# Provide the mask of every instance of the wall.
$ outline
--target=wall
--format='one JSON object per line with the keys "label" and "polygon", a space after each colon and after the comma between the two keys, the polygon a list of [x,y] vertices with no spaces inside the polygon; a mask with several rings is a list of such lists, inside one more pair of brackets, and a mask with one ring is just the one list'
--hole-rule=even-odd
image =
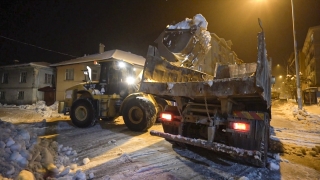
{"label": "wall", "polygon": [[310,87],[316,86],[316,87],[320,86],[320,26],[315,26],[317,27],[313,27],[309,28],[303,48],[303,52],[305,56],[304,62],[305,66],[306,77],[308,75],[311,79]]}
{"label": "wall", "polygon": [[[87,70],[86,69],[87,64],[89,66],[93,69],[97,69],[95,65],[92,64],[94,63],[87,63],[85,64],[76,64],[61,66],[57,66],[56,69],[57,73],[56,82],[56,99],[59,101],[63,101],[65,97],[65,90],[80,83],[83,83],[84,77],[83,70]],[[65,76],[66,72],[66,69],[73,69],[74,71],[74,79],[72,80],[66,80]]]}
{"label": "wall", "polygon": [[313,42],[314,50],[315,67],[316,78],[315,81],[315,86],[320,87],[320,29],[316,29],[318,30],[315,30],[314,35],[314,44]]}
{"label": "wall", "polygon": [[[45,73],[53,74],[53,69],[48,67],[44,67],[34,66],[27,65],[27,66],[4,67],[0,67],[1,80],[3,72],[8,72],[8,83],[4,84],[0,82],[0,91],[5,91],[5,100],[0,99],[0,103],[5,104],[15,104],[19,105],[24,104],[32,104],[39,100],[43,100],[43,92],[38,92],[38,88],[50,85],[48,84],[44,84],[45,78]],[[27,74],[26,83],[20,83],[20,72],[26,72]],[[24,91],[24,100],[18,100],[18,91]]]}

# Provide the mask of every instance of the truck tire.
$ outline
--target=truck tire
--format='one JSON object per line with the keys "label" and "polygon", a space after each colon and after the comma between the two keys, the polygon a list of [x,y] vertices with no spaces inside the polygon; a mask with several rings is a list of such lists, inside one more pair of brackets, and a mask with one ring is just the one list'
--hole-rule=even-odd
{"label": "truck tire", "polygon": [[154,105],[149,99],[145,98],[142,98],[136,97],[128,101],[124,108],[122,113],[124,121],[126,125],[130,130],[135,131],[146,131],[155,123],[156,119],[156,110]]}
{"label": "truck tire", "polygon": [[87,98],[83,99],[79,98],[81,99],[78,99],[72,104],[70,112],[70,117],[73,124],[78,127],[83,128],[89,127],[94,125],[96,121],[95,116],[95,112],[94,107],[90,99]]}

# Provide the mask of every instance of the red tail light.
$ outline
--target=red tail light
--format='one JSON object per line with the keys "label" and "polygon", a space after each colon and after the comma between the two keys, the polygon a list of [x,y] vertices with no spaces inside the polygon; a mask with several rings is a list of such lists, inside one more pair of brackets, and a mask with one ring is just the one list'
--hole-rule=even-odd
{"label": "red tail light", "polygon": [[168,113],[160,113],[160,118],[165,119],[163,120],[171,121],[172,119],[172,115]]}
{"label": "red tail light", "polygon": [[250,129],[250,125],[245,123],[233,123],[233,129],[241,131],[249,131]]}

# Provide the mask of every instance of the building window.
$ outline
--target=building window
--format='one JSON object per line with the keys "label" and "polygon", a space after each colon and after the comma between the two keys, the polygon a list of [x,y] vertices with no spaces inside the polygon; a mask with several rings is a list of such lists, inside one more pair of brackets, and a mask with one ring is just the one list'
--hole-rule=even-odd
{"label": "building window", "polygon": [[1,82],[1,83],[6,84],[8,83],[8,73],[2,73]]}
{"label": "building window", "polygon": [[49,74],[45,73],[45,84],[52,84],[52,79],[53,75],[51,74]]}
{"label": "building window", "polygon": [[5,100],[5,92],[4,91],[0,91],[0,98],[1,100]]}
{"label": "building window", "polygon": [[65,73],[66,77],[65,75],[65,80],[73,80],[74,78],[74,70],[72,69],[66,69],[66,75]]}
{"label": "building window", "polygon": [[24,98],[24,91],[19,91],[18,94],[18,100],[23,100]]}
{"label": "building window", "polygon": [[26,83],[27,76],[27,72],[21,72],[20,75],[20,83]]}

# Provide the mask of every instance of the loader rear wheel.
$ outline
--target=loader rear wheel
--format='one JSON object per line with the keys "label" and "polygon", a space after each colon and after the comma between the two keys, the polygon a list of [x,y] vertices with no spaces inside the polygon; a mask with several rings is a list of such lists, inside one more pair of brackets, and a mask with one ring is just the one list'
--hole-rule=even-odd
{"label": "loader rear wheel", "polygon": [[154,104],[149,100],[145,98],[134,98],[127,102],[123,111],[123,118],[126,125],[130,130],[135,131],[145,131],[151,127],[155,122],[156,120],[156,112]]}
{"label": "loader rear wheel", "polygon": [[72,104],[70,112],[70,117],[73,124],[78,127],[83,128],[89,127],[94,125],[95,123],[95,113],[94,108],[92,103],[89,99],[85,98],[87,99],[78,99]]}

